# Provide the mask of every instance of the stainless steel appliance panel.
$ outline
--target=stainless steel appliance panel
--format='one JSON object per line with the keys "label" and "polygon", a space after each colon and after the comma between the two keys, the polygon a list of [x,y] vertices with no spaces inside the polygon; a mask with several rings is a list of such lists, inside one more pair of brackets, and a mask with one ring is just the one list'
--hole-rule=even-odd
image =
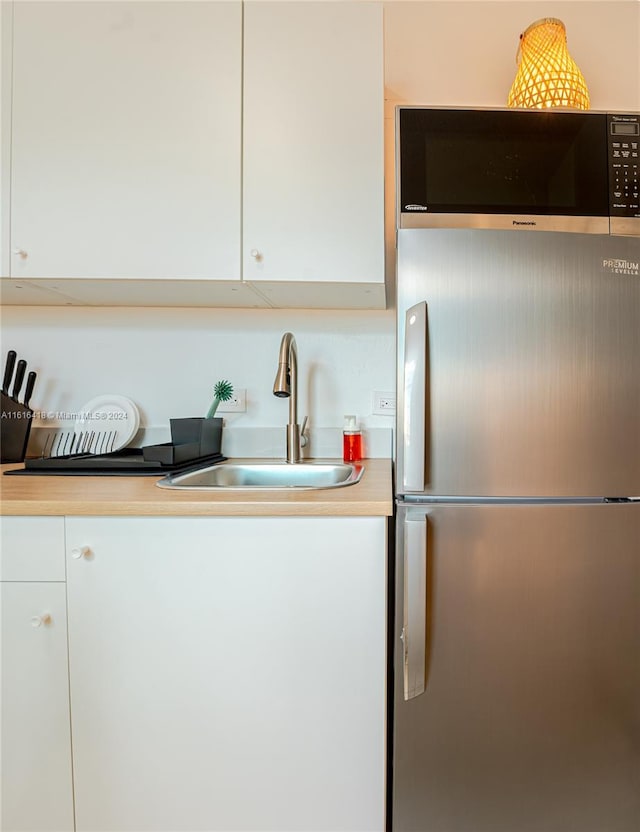
{"label": "stainless steel appliance panel", "polygon": [[640,134],[640,114],[590,111],[551,111],[484,108],[427,107],[402,105],[396,108],[397,228],[498,228],[638,236],[640,232],[640,213],[638,201],[638,141]]}
{"label": "stainless steel appliance panel", "polygon": [[[589,505],[399,505],[397,532],[394,759],[393,764],[393,832],[637,832],[640,822],[640,503]],[[406,698],[406,682],[423,673],[424,693]],[[424,563],[422,586],[407,591],[406,562],[414,576],[420,573],[419,561]],[[415,653],[416,641],[425,647],[417,668],[405,666]],[[417,610],[424,609],[421,627],[417,621]]]}
{"label": "stainless steel appliance panel", "polygon": [[409,213],[402,214],[399,221],[399,228],[449,228],[518,230],[535,232],[542,231],[577,233],[608,234],[611,226],[614,233],[640,236],[640,220],[633,218],[620,218],[569,216],[550,216],[527,214],[507,214],[455,213],[443,214],[435,212],[421,212],[413,214]]}
{"label": "stainless steel appliance panel", "polygon": [[[398,231],[398,493],[403,494],[512,497],[624,497],[640,495],[640,244],[632,238],[499,231],[402,229]],[[405,363],[405,320],[408,308],[426,301],[425,342],[422,346],[425,367],[424,420],[420,465],[410,459],[405,425],[412,422],[415,441],[419,417],[410,414],[404,393],[409,366]],[[405,469],[424,467],[424,484],[411,479],[404,487]]]}

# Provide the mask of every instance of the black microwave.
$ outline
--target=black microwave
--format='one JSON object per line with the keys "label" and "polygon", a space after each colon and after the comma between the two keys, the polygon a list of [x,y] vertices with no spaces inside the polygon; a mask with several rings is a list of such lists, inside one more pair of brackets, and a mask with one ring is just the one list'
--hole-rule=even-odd
{"label": "black microwave", "polygon": [[640,236],[639,172],[640,113],[608,113],[592,111],[480,109],[437,108],[401,106],[396,109],[397,228],[447,228],[456,227],[556,231]]}

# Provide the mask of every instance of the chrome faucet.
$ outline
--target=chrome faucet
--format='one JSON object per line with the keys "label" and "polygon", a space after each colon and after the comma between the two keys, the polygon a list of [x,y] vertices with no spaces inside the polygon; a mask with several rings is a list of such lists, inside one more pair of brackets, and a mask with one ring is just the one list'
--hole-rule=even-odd
{"label": "chrome faucet", "polygon": [[288,463],[298,463],[301,459],[301,448],[306,445],[305,426],[307,420],[306,416],[301,429],[297,422],[297,347],[294,335],[287,331],[283,336],[281,342],[278,363],[278,368],[274,384],[273,392],[276,397],[289,397],[289,422],[287,426],[286,459]]}

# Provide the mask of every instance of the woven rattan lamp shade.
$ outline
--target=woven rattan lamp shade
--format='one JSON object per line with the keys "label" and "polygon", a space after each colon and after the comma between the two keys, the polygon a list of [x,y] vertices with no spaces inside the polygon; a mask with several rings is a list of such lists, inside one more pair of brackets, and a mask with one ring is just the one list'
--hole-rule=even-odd
{"label": "woven rattan lamp shade", "polygon": [[524,108],[560,108],[589,109],[590,103],[588,90],[582,73],[569,54],[567,47],[565,25],[557,18],[545,18],[532,23],[520,36],[520,47],[518,51],[518,70],[508,97],[508,106]]}

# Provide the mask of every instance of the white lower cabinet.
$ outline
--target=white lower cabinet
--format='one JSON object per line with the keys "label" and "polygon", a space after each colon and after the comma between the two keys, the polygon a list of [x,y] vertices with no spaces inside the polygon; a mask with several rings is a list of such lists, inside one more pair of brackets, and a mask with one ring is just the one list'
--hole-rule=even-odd
{"label": "white lower cabinet", "polygon": [[255,832],[383,830],[385,805],[386,518],[86,518],[66,520],[70,674],[76,818],[77,832],[179,832],[251,830]]}
{"label": "white lower cabinet", "polygon": [[66,597],[64,579],[64,522],[62,518],[2,517],[2,581],[0,585],[1,617],[1,751],[2,773],[0,828],[5,832],[70,832],[74,829],[67,647]]}

